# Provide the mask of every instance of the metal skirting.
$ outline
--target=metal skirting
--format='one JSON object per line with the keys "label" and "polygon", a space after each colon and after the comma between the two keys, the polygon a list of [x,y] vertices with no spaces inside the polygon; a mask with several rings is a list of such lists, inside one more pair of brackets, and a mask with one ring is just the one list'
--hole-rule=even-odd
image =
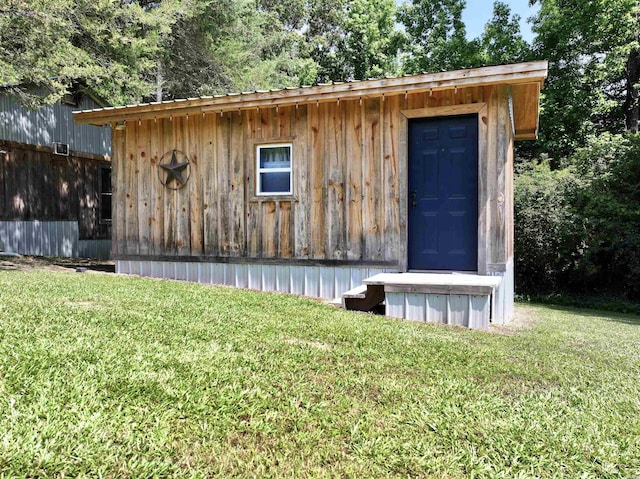
{"label": "metal skirting", "polygon": [[461,326],[476,329],[488,329],[490,317],[490,295],[450,294],[434,294],[393,292],[395,293],[385,293],[386,315],[392,317],[417,321]]}
{"label": "metal skirting", "polygon": [[133,274],[150,277],[188,281],[209,284],[218,284],[264,291],[276,291],[318,298],[331,299],[341,296],[345,292],[361,284],[365,278],[379,273],[398,271],[376,268],[343,266],[292,266],[280,264],[242,263],[222,263],[116,260],[116,273]]}
{"label": "metal skirting", "polygon": [[78,221],[0,221],[0,251],[4,251],[26,255],[61,257],[78,257]]}
{"label": "metal skirting", "polygon": [[55,257],[75,257],[105,259],[110,259],[111,240],[79,240],[78,221],[0,221],[0,251],[29,255]]}
{"label": "metal skirting", "polygon": [[491,273],[491,276],[498,276],[502,278],[501,284],[497,289],[494,296],[494,310],[492,316],[492,323],[497,324],[508,324],[512,319],[514,307],[514,283],[515,275],[513,258],[507,262],[505,272],[497,273]]}
{"label": "metal skirting", "polygon": [[78,240],[78,257],[83,258],[90,258],[104,260],[110,259],[111,255],[111,247],[112,243],[110,239],[99,239],[95,240]]}

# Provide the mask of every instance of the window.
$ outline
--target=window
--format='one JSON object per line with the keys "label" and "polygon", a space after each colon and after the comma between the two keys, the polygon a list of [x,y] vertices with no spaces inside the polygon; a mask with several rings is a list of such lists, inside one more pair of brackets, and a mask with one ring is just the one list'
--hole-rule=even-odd
{"label": "window", "polygon": [[291,178],[292,144],[278,144],[276,145],[261,145],[257,146],[257,160],[256,195],[280,195],[292,193],[291,182]]}
{"label": "window", "polygon": [[100,217],[102,221],[107,222],[111,222],[112,218],[112,198],[111,175],[111,167],[103,167],[101,170],[101,213]]}

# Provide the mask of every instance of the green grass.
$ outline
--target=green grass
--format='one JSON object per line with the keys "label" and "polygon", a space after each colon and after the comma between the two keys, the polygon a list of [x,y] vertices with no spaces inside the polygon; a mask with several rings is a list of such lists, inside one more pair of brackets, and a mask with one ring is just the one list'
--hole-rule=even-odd
{"label": "green grass", "polygon": [[520,305],[519,312],[535,319],[535,327],[506,335],[411,323],[335,310],[317,302],[294,297],[139,278],[89,274],[0,271],[0,477],[386,477],[633,477],[640,474],[640,321],[638,317]]}

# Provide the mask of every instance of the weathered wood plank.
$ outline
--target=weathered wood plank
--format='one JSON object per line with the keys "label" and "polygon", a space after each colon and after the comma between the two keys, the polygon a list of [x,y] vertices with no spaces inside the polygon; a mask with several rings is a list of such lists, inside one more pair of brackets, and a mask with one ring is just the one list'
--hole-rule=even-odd
{"label": "weathered wood plank", "polygon": [[[164,248],[165,254],[173,255],[177,254],[177,196],[175,191],[163,186],[163,222]],[[164,156],[164,155],[171,152],[175,147],[173,126],[173,122],[168,119],[164,119],[158,122],[161,122],[162,144],[160,163],[171,159]],[[165,172],[160,172],[164,183],[166,176]]]}
{"label": "weathered wood plank", "polygon": [[[189,169],[189,179],[186,185],[174,191],[177,200],[176,243],[178,255],[190,255],[191,250],[190,231],[190,198],[189,191],[192,180],[190,176],[191,174],[191,166]],[[174,148],[188,156],[189,146],[189,139],[187,131],[187,125],[189,120],[186,118],[173,118],[174,139],[175,143]]]}
{"label": "weathered wood plank", "polygon": [[345,227],[344,214],[344,170],[345,166],[344,157],[344,140],[341,108],[335,103],[327,103],[324,125],[326,129],[325,144],[325,150],[327,183],[326,236],[326,245],[327,257],[339,259],[345,257],[344,250]]}
{"label": "weathered wood plank", "polygon": [[125,170],[124,183],[126,189],[125,232],[125,240],[126,252],[129,254],[139,254],[139,243],[138,212],[137,208],[138,196],[138,178],[137,155],[137,136],[138,122],[134,121],[129,121],[126,125],[126,159],[124,163]]}
{"label": "weathered wood plank", "polygon": [[148,120],[148,149],[149,187],[149,219],[150,227],[149,231],[150,249],[153,254],[160,254],[163,249],[163,202],[163,188],[159,178],[159,169],[158,165],[162,152],[162,139],[160,126],[156,120]]}
{"label": "weathered wood plank", "polygon": [[363,196],[362,185],[362,160],[364,148],[361,110],[358,101],[343,102],[345,111],[346,150],[345,157],[345,163],[347,164],[345,198],[347,204],[346,213],[346,225],[347,259],[357,260],[362,258],[363,245],[364,241],[363,232],[363,213],[362,200]]}
{"label": "weathered wood plank", "polygon": [[495,220],[492,226],[490,239],[493,249],[492,258],[493,262],[497,263],[506,262],[506,249],[505,249],[507,237],[506,210],[506,170],[510,131],[511,129],[509,116],[507,91],[505,87],[499,86],[497,94],[498,110],[496,166],[496,185],[494,195],[492,199],[495,209]]}
{"label": "weathered wood plank", "polygon": [[312,143],[311,128],[308,123],[308,109],[305,105],[294,108],[295,116],[295,132],[296,138],[293,145],[292,186],[296,200],[293,206],[294,250],[294,256],[298,258],[308,258],[310,250],[309,244],[310,232],[309,228],[311,215],[310,208],[312,199],[310,195],[309,182],[311,165],[310,160],[312,152]]}
{"label": "weathered wood plank", "polygon": [[364,183],[363,187],[364,199],[363,225],[364,229],[364,257],[369,260],[377,260],[383,258],[383,240],[380,225],[383,213],[382,204],[382,181],[381,160],[382,154],[380,146],[380,99],[371,99],[364,102],[364,124],[365,142],[363,165],[363,171]]}
{"label": "weathered wood plank", "polygon": [[261,203],[262,207],[262,223],[263,237],[262,256],[268,258],[276,257],[277,247],[277,239],[276,237],[278,233],[277,222],[276,201],[265,201]]}
{"label": "weathered wood plank", "polygon": [[204,253],[204,220],[203,197],[203,173],[204,169],[203,146],[203,132],[204,122],[201,115],[195,115],[187,118],[186,122],[188,138],[188,155],[190,163],[190,178],[187,185],[189,189],[190,233],[190,246],[191,254],[196,255],[200,255]]}
{"label": "weathered wood plank", "polygon": [[151,211],[150,207],[151,195],[151,175],[149,157],[149,133],[148,125],[149,121],[140,121],[136,132],[137,148],[136,154],[137,158],[138,181],[137,186],[138,193],[137,206],[137,217],[139,232],[139,253],[143,255],[152,253],[151,230]]}
{"label": "weathered wood plank", "polygon": [[321,119],[326,113],[326,109],[324,105],[318,105],[308,107],[309,135],[310,150],[309,154],[310,162],[311,205],[310,224],[314,226],[310,230],[310,258],[326,258],[325,241],[325,224],[326,218],[325,214],[326,198],[324,158],[325,160],[324,141],[324,130]]}
{"label": "weathered wood plank", "polygon": [[246,112],[233,114],[231,120],[230,143],[230,177],[231,181],[229,194],[230,198],[231,221],[230,236],[230,254],[234,256],[243,256],[246,251],[245,188],[244,171],[245,167],[244,134],[244,121]]}
{"label": "weathered wood plank", "polygon": [[278,226],[278,257],[283,258],[292,258],[291,225],[291,201],[279,201]]}
{"label": "weathered wood plank", "polygon": [[125,246],[126,242],[125,233],[124,213],[123,208],[126,204],[124,180],[124,163],[126,155],[125,144],[126,142],[125,137],[126,133],[124,129],[112,128],[112,199],[112,256],[126,253]]}
{"label": "weathered wood plank", "polygon": [[216,149],[218,135],[216,118],[216,114],[207,114],[204,118],[202,126],[203,129],[200,138],[203,145],[203,151],[200,165],[202,172],[203,180],[202,184],[203,204],[203,229],[204,255],[218,254],[218,203],[216,194],[219,182],[217,171],[218,159]]}
{"label": "weathered wood plank", "polygon": [[230,178],[230,149],[231,117],[238,113],[228,113],[221,116],[216,116],[218,132],[216,146],[216,163],[218,168],[217,183],[217,201],[218,209],[217,213],[218,225],[218,251],[221,256],[230,256],[230,216],[231,212],[229,191],[231,183]]}
{"label": "weathered wood plank", "polygon": [[[254,197],[256,190],[256,146],[262,139],[261,115],[259,111],[249,110],[247,113],[247,117],[250,139],[247,143],[247,153],[246,157],[247,167],[247,187],[249,191],[249,197]],[[252,257],[260,257],[262,253],[262,230],[261,221],[262,207],[259,201],[255,201],[251,198],[247,204],[247,247],[248,255]]]}
{"label": "weathered wood plank", "polygon": [[398,140],[400,119],[399,114],[400,105],[398,96],[385,99],[383,116],[384,120],[383,135],[383,180],[384,192],[382,196],[384,200],[384,256],[385,260],[399,259],[400,253],[399,247],[401,240],[399,218],[400,202],[399,189]]}

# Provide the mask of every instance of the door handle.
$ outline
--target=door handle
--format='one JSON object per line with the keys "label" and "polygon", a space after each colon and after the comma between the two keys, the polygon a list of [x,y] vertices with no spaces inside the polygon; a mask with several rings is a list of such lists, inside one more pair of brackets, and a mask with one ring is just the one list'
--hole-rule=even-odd
{"label": "door handle", "polygon": [[418,197],[417,191],[414,190],[410,192],[410,195],[411,207],[416,207],[417,205],[417,195]]}

